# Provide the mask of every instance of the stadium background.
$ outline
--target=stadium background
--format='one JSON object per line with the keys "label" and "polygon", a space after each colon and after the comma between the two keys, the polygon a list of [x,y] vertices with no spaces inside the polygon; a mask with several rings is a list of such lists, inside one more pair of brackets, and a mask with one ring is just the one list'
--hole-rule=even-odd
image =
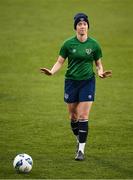
{"label": "stadium background", "polygon": [[[0,178],[5,179],[105,179],[125,179],[133,178],[133,101],[132,97],[133,91],[133,69],[133,25],[132,21],[133,17],[133,0],[127,0],[61,0],[0,0]],[[90,35],[100,42],[103,52],[103,62],[105,69],[112,69],[114,77],[103,80],[97,78],[97,83],[96,100],[91,111],[90,122],[90,129],[89,142],[86,148],[86,160],[83,162],[74,162],[74,152],[75,151],[74,138],[70,130],[68,116],[65,105],[63,101],[63,92],[64,74],[67,66],[67,62],[61,71],[56,75],[52,77],[48,77],[40,74],[39,67],[51,67],[56,60],[61,45],[66,38],[74,35],[73,24],[73,16],[78,12],[84,12],[89,15],[90,25]],[[13,159],[17,154],[24,152],[32,156],[34,162],[33,171],[29,174],[16,174],[12,166]]]}

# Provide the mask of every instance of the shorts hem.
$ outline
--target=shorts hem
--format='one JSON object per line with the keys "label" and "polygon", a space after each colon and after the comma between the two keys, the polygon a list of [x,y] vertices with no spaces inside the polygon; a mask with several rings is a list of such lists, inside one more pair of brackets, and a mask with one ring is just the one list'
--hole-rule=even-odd
{"label": "shorts hem", "polygon": [[83,100],[79,101],[73,101],[71,102],[63,101],[68,104],[73,103],[74,103],[87,102],[94,102],[96,100]]}

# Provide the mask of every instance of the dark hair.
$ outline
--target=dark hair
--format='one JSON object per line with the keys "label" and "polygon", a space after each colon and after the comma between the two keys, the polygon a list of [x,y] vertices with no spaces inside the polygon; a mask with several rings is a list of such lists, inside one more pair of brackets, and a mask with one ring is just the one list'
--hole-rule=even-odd
{"label": "dark hair", "polygon": [[88,16],[86,14],[82,13],[77,13],[74,17],[74,27],[75,31],[76,29],[77,24],[81,21],[83,21],[87,22],[88,26],[89,29],[89,23]]}

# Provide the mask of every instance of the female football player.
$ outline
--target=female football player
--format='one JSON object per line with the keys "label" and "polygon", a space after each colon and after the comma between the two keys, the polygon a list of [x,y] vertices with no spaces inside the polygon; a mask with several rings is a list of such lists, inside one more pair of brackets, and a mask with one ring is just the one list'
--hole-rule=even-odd
{"label": "female football player", "polygon": [[64,100],[67,104],[68,111],[70,116],[71,128],[73,132],[77,139],[78,144],[77,145],[76,155],[75,160],[84,160],[84,151],[88,133],[88,120],[92,104],[93,104],[95,93],[95,74],[93,70],[93,61],[96,66],[97,73],[100,78],[104,78],[110,76],[111,76],[111,71],[103,71],[103,68],[101,60],[102,56],[102,52],[100,47],[96,40],[90,37],[88,33],[89,25],[89,21],[87,15],[83,13],[77,13],[74,18],[74,28],[77,36],[72,37],[64,42],[60,50],[59,55],[57,61],[51,69],[41,68],[41,72],[45,74],[50,76],[55,74],[63,65],[66,59],[68,59],[68,66],[65,77]]}

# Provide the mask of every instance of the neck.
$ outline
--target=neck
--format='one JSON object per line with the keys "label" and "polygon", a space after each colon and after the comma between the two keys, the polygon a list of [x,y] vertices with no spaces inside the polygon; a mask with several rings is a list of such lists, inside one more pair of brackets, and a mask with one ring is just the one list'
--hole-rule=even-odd
{"label": "neck", "polygon": [[77,39],[82,42],[85,42],[87,40],[88,36],[87,34],[82,35],[78,34],[77,35]]}

